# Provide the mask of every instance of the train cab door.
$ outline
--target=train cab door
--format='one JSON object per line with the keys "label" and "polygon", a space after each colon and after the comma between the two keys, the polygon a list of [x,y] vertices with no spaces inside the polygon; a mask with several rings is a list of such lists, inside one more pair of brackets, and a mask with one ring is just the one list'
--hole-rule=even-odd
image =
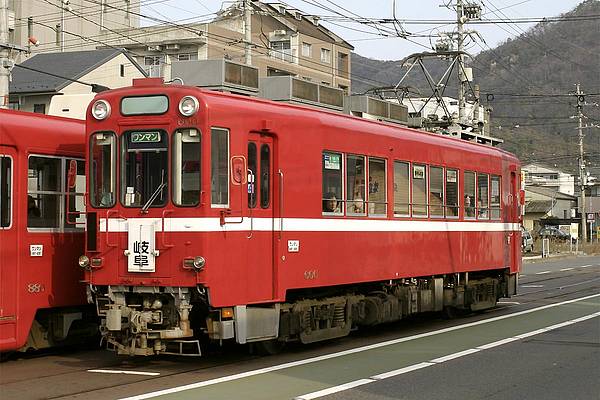
{"label": "train cab door", "polygon": [[250,230],[247,236],[248,240],[248,252],[249,278],[257,281],[250,285],[253,293],[249,293],[252,297],[264,300],[274,299],[274,235],[275,231],[274,218],[274,170],[275,172],[274,159],[273,137],[260,133],[250,132],[247,147],[248,175],[246,207],[248,216],[250,220]]}
{"label": "train cab door", "polygon": [[12,147],[0,146],[0,350],[11,346],[16,339],[17,287],[18,259],[18,232],[16,199],[19,198],[17,191],[15,168],[17,163],[16,151]]}

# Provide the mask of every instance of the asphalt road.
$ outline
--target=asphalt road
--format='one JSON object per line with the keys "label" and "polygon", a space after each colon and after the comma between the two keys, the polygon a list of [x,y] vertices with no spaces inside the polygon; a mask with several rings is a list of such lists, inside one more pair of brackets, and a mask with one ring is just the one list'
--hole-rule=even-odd
{"label": "asphalt road", "polygon": [[418,399],[600,399],[600,256],[545,260],[524,264],[519,284],[519,295],[502,301],[494,310],[454,320],[445,320],[436,315],[428,315],[354,333],[349,338],[308,346],[292,346],[282,354],[269,357],[250,356],[244,347],[237,346],[200,358],[162,357],[140,358],[121,358],[103,350],[87,351],[69,349],[20,357],[0,364],[0,399],[110,399],[129,398],[194,399]]}

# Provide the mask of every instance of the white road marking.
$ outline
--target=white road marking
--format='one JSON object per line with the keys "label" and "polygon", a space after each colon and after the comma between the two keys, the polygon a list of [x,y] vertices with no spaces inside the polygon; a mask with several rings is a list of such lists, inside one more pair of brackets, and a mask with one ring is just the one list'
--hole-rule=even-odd
{"label": "white road marking", "polygon": [[600,312],[596,312],[585,316],[522,334],[514,337],[510,337],[505,339],[462,351],[421,363],[410,366],[397,370],[373,376],[367,379],[362,379],[303,395],[296,397],[295,400],[310,400],[322,397],[333,393],[337,393],[370,383],[413,371],[472,354],[501,345],[510,343],[525,338],[533,336],[600,316]]}
{"label": "white road marking", "polygon": [[548,274],[552,272],[553,271],[540,271],[542,272],[537,272],[536,275]]}
{"label": "white road marking", "polygon": [[331,359],[362,352],[435,335],[449,332],[506,319],[568,304],[590,299],[600,297],[600,294],[596,294],[552,304],[546,305],[531,309],[478,321],[473,322],[415,335],[391,340],[342,351],[286,363],[245,372],[190,384],[120,399],[123,400],[141,400],[155,397],[218,384],[290,368]]}
{"label": "white road marking", "polygon": [[537,285],[531,284],[533,285],[520,285],[521,288],[541,288],[545,286],[543,285]]}
{"label": "white road marking", "polygon": [[501,304],[514,305],[518,305],[522,304],[520,302],[510,301],[498,301],[497,304]]}
{"label": "white road marking", "polygon": [[322,397],[350,389],[367,384],[375,382],[375,379],[361,379],[349,383],[337,386],[307,394],[295,398],[295,400],[309,400]]}
{"label": "white road marking", "polygon": [[116,370],[94,369],[90,369],[86,371],[89,372],[97,373],[118,374],[138,375],[149,376],[158,376],[161,374],[157,372],[129,371],[131,370]]}
{"label": "white road marking", "polygon": [[579,266],[579,268],[588,268],[594,266],[592,265],[582,265],[584,266]]}
{"label": "white road marking", "polygon": [[371,375],[371,379],[376,380],[380,380],[410,372],[423,368],[433,365],[430,361],[421,363],[402,368],[395,370],[372,376]]}
{"label": "white road marking", "polygon": [[520,278],[527,276],[528,275],[522,274],[520,274],[519,277]]}
{"label": "white road marking", "polygon": [[565,268],[559,270],[561,271],[569,271],[575,269],[572,267],[570,268]]}

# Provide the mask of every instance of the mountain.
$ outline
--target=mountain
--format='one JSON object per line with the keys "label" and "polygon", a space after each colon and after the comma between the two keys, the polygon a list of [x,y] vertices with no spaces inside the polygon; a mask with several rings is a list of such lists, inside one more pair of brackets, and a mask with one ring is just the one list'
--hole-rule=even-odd
{"label": "mountain", "polygon": [[[557,22],[543,22],[526,31],[517,25],[507,23],[501,25],[509,32],[520,33],[515,38],[509,39],[495,48],[489,48],[468,61],[468,66],[473,69],[474,83],[480,85],[482,104],[492,108],[492,135],[505,140],[501,147],[517,154],[524,163],[539,162],[564,169],[573,173],[577,172],[578,142],[577,119],[570,117],[577,114],[577,97],[568,95],[575,91],[578,82],[585,93],[584,124],[600,124],[600,0],[586,0],[571,11],[561,15]],[[353,92],[361,93],[373,86],[395,85],[406,71],[400,67],[401,61],[380,61],[352,54]],[[596,175],[600,174],[600,128],[584,129],[585,138],[586,162]],[[424,77],[414,71],[407,82],[425,95],[430,93]],[[447,61],[436,59],[426,64],[434,77],[439,77],[447,67]],[[452,79],[447,88],[447,95],[456,97],[456,80]]]}

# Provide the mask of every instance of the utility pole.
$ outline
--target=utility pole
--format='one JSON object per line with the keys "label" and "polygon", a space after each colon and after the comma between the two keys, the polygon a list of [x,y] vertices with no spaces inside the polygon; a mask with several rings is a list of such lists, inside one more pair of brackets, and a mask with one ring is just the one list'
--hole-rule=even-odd
{"label": "utility pole", "polygon": [[252,14],[250,6],[250,0],[243,0],[244,14],[244,29],[245,39],[244,37],[245,45],[245,63],[248,65],[252,65],[251,45],[252,41],[251,30],[251,22]]}
{"label": "utility pole", "polygon": [[458,48],[458,80],[459,78],[458,87],[459,124],[464,122],[465,118],[465,109],[466,105],[465,94],[466,76],[464,76],[464,34],[464,24],[466,21],[464,14],[463,0],[457,0],[456,7],[457,16]]}
{"label": "utility pole", "polygon": [[587,226],[586,221],[585,198],[585,182],[586,178],[585,169],[584,152],[583,137],[584,139],[582,120],[583,117],[582,108],[585,102],[584,94],[580,88],[580,84],[577,84],[577,98],[578,124],[579,150],[579,164],[580,186],[581,193],[580,194],[580,208],[582,232],[582,242],[587,243]]}
{"label": "utility pole", "polygon": [[10,58],[10,47],[8,42],[9,38],[8,19],[8,0],[0,0],[0,108],[8,108],[9,85],[10,77],[10,70],[12,66],[12,62]]}

